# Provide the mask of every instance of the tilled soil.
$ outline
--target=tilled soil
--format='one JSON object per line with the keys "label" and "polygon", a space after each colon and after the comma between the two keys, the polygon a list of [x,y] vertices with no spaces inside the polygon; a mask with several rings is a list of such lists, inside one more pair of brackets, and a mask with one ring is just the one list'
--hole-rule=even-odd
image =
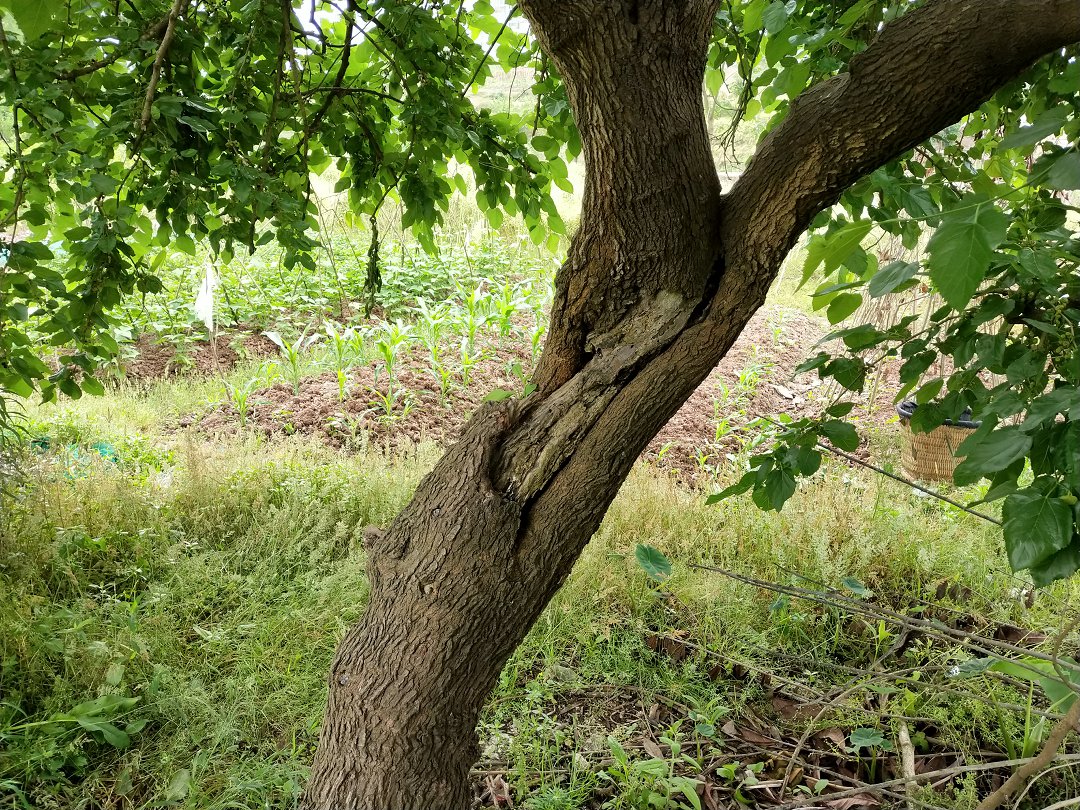
{"label": "tilled soil", "polygon": [[[388,376],[379,363],[349,369],[344,399],[340,397],[336,371],[302,379],[296,391],[291,382],[280,382],[251,395],[243,427],[236,407],[224,402],[206,415],[185,417],[181,425],[209,434],[233,434],[243,429],[259,431],[267,436],[300,434],[317,437],[332,446],[349,450],[378,449],[390,452],[406,449],[424,440],[445,444],[454,439],[469,416],[494,388],[520,392],[523,383],[511,369],[516,362],[527,371],[532,365],[529,348],[522,339],[485,337],[480,346],[487,357],[473,369],[466,386],[458,370],[444,395],[425,348],[415,345],[399,356],[392,387]],[[672,472],[686,483],[712,477],[712,468],[726,464],[726,456],[737,451],[754,432],[745,426],[760,417],[774,418],[783,412],[797,418],[819,412],[830,388],[813,373],[794,376],[794,370],[827,331],[826,324],[799,311],[767,308],[756,313],[731,351],[648,446],[642,457],[649,463]],[[892,415],[891,390],[879,385],[873,408],[862,407],[855,413],[864,420],[883,421]],[[147,368],[150,362],[139,359],[138,367]],[[225,353],[219,341],[218,363]]]}
{"label": "tilled soil", "polygon": [[186,375],[208,376],[229,371],[244,360],[272,357],[278,352],[277,346],[264,335],[255,330],[240,330],[217,336],[214,341],[194,340],[184,349],[179,350],[176,343],[161,340],[147,334],[141,335],[133,347],[134,357],[123,364],[123,377],[133,381],[150,381]]}

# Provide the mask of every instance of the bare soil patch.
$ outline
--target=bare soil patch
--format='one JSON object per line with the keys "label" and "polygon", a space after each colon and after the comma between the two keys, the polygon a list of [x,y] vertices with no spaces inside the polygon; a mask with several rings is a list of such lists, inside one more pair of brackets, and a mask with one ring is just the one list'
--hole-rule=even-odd
{"label": "bare soil patch", "polygon": [[[210,434],[232,434],[246,428],[267,436],[300,434],[316,437],[332,446],[349,450],[376,449],[391,452],[405,450],[425,440],[443,444],[453,441],[470,415],[494,388],[519,392],[523,383],[511,369],[516,362],[528,373],[532,355],[522,339],[485,337],[479,342],[485,358],[472,370],[467,386],[456,371],[452,386],[443,394],[426,350],[417,344],[400,354],[392,383],[379,362],[349,369],[345,397],[341,398],[334,370],[302,379],[296,391],[291,382],[278,382],[252,395],[244,421],[233,403],[223,403],[206,415],[186,417],[182,424]],[[751,320],[734,347],[644,451],[643,460],[670,471],[687,484],[712,477],[711,468],[725,464],[753,433],[745,427],[758,418],[788,414],[795,418],[817,414],[834,390],[811,373],[795,376],[795,369],[827,331],[827,324],[800,311],[763,308]],[[855,415],[865,421],[883,422],[892,416],[891,387],[881,383],[864,397]],[[161,374],[162,356],[149,350],[139,361],[137,374]],[[217,360],[219,369],[236,362],[236,353],[219,337]],[[247,337],[261,357],[272,353],[273,345],[260,334]],[[208,344],[198,354],[197,370],[205,368]]]}
{"label": "bare soil patch", "polygon": [[122,365],[124,378],[135,381],[151,381],[186,375],[197,376],[212,376],[229,371],[242,361],[250,359],[261,359],[274,356],[279,350],[269,339],[255,329],[241,329],[218,335],[214,341],[194,340],[181,349],[176,342],[163,341],[150,334],[142,334],[132,346],[134,356]]}

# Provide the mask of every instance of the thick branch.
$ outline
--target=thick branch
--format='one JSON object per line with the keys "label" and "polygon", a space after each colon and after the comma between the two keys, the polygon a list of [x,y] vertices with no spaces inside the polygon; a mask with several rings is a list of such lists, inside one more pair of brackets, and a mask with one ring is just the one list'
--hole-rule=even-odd
{"label": "thick branch", "polygon": [[997,90],[1044,55],[1080,40],[1080,4],[1074,0],[932,0],[886,27],[868,49],[851,61],[849,71],[812,87],[796,99],[787,118],[766,139],[744,174],[726,197],[720,227],[729,265],[770,272],[817,212],[832,204],[849,185],[977,108]]}
{"label": "thick branch", "polygon": [[142,137],[150,123],[153,103],[162,68],[174,35],[177,20],[186,5],[187,0],[175,0],[169,14],[164,33],[153,63],[151,75],[145,97],[139,124],[139,138]]}

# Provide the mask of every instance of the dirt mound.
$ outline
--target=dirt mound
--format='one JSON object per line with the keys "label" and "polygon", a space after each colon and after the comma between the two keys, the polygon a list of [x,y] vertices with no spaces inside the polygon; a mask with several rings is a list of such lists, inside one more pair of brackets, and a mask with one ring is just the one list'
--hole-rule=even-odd
{"label": "dirt mound", "polygon": [[[432,370],[425,350],[415,346],[399,357],[392,385],[386,372],[376,364],[349,369],[343,398],[335,370],[300,380],[298,391],[291,383],[277,383],[251,396],[244,423],[267,436],[301,434],[319,437],[336,448],[355,449],[374,447],[389,451],[406,449],[424,440],[445,444],[455,439],[468,417],[493,389],[521,390],[523,385],[512,370],[514,364],[529,365],[530,351],[524,346],[485,345],[486,359],[473,368],[466,387],[459,372],[444,395],[440,390],[440,381]],[[240,429],[241,416],[235,403],[225,403],[200,420],[190,422],[200,430],[213,433],[233,433]]]}
{"label": "dirt mound", "polygon": [[[333,446],[350,450],[373,448],[389,451],[403,450],[425,440],[446,444],[454,439],[471,413],[494,388],[520,392],[524,384],[512,370],[515,363],[529,372],[532,354],[523,341],[484,338],[479,345],[484,355],[465,385],[457,368],[451,386],[443,393],[425,348],[415,345],[400,355],[392,384],[379,363],[349,369],[343,398],[334,370],[301,380],[296,391],[291,383],[278,382],[251,395],[243,419],[235,403],[224,403],[202,417],[188,417],[182,424],[213,435],[252,428],[268,436],[298,434],[315,436]],[[767,308],[756,313],[731,351],[650,444],[642,459],[674,473],[686,483],[711,479],[715,469],[731,463],[727,458],[752,442],[756,431],[745,427],[758,418],[788,414],[795,418],[817,414],[835,390],[812,373],[795,376],[794,371],[828,330],[824,322],[798,311]],[[881,421],[891,416],[891,390],[878,390],[876,407],[867,409],[865,396],[856,417]]]}
{"label": "dirt mound", "polygon": [[149,381],[184,375],[209,376],[228,371],[244,360],[271,357],[279,351],[272,342],[258,331],[242,329],[218,336],[212,341],[193,338],[170,342],[144,333],[128,348],[131,358],[122,364],[123,377],[135,381]]}

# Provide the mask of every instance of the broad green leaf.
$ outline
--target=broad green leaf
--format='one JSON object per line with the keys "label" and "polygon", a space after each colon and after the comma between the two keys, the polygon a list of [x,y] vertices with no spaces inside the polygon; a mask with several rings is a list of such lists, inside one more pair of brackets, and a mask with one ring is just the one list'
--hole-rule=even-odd
{"label": "broad green leaf", "polygon": [[1011,567],[1015,571],[1031,568],[1047,561],[1057,553],[1069,546],[1072,535],[1072,510],[1060,497],[1030,488],[1006,497],[1002,511],[1004,539]]}
{"label": "broad green leaf", "polygon": [[954,481],[959,485],[971,484],[983,477],[1004,469],[1027,454],[1032,445],[1032,438],[1023,432],[1019,426],[1012,425],[979,435],[974,435],[960,444],[956,451],[957,455],[967,456],[954,471]]}
{"label": "broad green leaf", "polygon": [[1080,152],[1073,150],[1063,154],[1054,162],[1047,175],[1046,185],[1059,190],[1067,190],[1080,189]]}
{"label": "broad green leaf", "polygon": [[763,16],[766,5],[766,0],[752,0],[743,8],[743,33],[746,35],[756,34],[761,29]]}
{"label": "broad green leaf", "polygon": [[75,718],[80,726],[89,731],[100,733],[107,744],[119,750],[129,747],[131,743],[130,736],[124,731],[109,722],[86,717]]}
{"label": "broad green leaf", "polygon": [[1068,117],[1070,107],[1060,106],[1046,111],[1039,116],[1031,125],[1020,129],[1004,138],[998,147],[1002,149],[1015,149],[1033,146],[1043,139],[1056,134],[1061,130]]}
{"label": "broad green leaf", "polygon": [[496,388],[494,389],[484,397],[484,402],[499,402],[504,400],[513,396],[513,392],[503,389]]}
{"label": "broad green leaf", "polygon": [[892,292],[916,276],[920,268],[918,263],[910,262],[894,261],[879,270],[871,279],[868,286],[869,294],[873,299]]}
{"label": "broad green leaf", "polygon": [[770,34],[775,34],[784,28],[789,16],[789,12],[785,0],[773,0],[766,8],[762,16],[762,23],[766,31]]}
{"label": "broad green leaf", "polygon": [[815,237],[808,252],[802,278],[803,285],[812,276],[818,266],[824,265],[826,273],[830,272],[841,265],[855,249],[859,248],[861,242],[869,233],[874,224],[869,220],[860,220],[846,224],[830,234]]}
{"label": "broad green leaf", "polygon": [[644,544],[637,544],[635,551],[635,558],[640,567],[652,578],[661,582],[671,575],[672,569],[671,563],[665,555],[653,546]]}
{"label": "broad green leaf", "polygon": [[[1044,587],[1055,581],[1067,578],[1080,571],[1080,535],[1076,535],[1069,546],[1037,564],[1030,566],[1029,572],[1036,587]],[[1068,691],[1075,697],[1076,693],[1072,690]],[[1066,697],[1063,693],[1060,697]]]}
{"label": "broad green leaf", "polygon": [[752,488],[756,479],[756,473],[752,471],[743,475],[739,481],[725,488],[719,492],[709,495],[706,500],[706,505],[712,505],[732,496],[746,492]]}
{"label": "broad green leaf", "polygon": [[828,438],[833,445],[842,450],[850,452],[858,448],[860,440],[857,432],[853,425],[837,420],[829,420],[821,425],[821,433]]}
{"label": "broad green leaf", "polygon": [[943,298],[956,310],[963,310],[984,279],[995,249],[1005,238],[1010,219],[992,203],[980,195],[969,195],[962,200],[958,208],[946,214],[941,224],[928,243],[928,265],[930,277]]}
{"label": "broad green leaf", "polygon": [[879,730],[867,728],[856,728],[851,733],[849,737],[851,748],[857,752],[864,748],[868,749],[883,748],[887,747],[887,740]]}
{"label": "broad green leaf", "polygon": [[827,317],[830,323],[834,325],[846,319],[856,312],[861,305],[863,300],[862,296],[857,293],[841,293],[834,298],[830,303],[827,310]]}
{"label": "broad green leaf", "polygon": [[752,497],[755,503],[760,507],[766,510],[780,511],[783,506],[796,491],[797,485],[791,470],[784,467],[776,467],[767,474],[764,480],[759,482],[755,487]]}
{"label": "broad green leaf", "polygon": [[9,7],[20,29],[28,41],[35,40],[51,28],[54,20],[64,8],[64,4],[56,0],[5,0],[0,5]]}

